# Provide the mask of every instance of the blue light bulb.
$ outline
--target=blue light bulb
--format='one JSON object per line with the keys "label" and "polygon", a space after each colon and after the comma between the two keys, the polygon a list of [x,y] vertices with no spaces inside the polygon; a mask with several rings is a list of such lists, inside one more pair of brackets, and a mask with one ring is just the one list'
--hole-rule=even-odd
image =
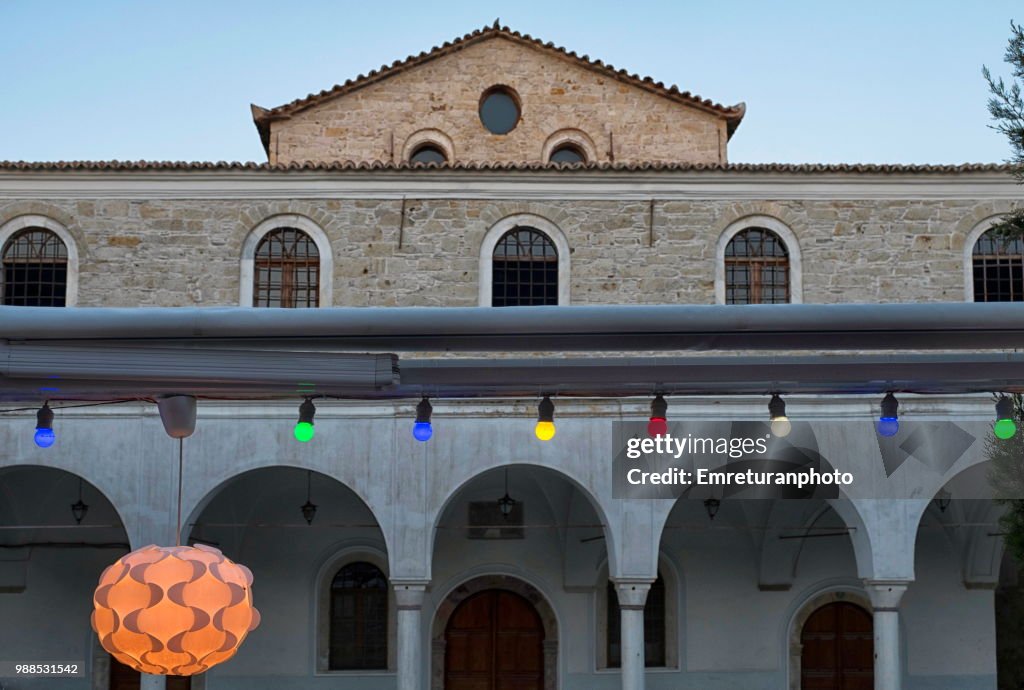
{"label": "blue light bulb", "polygon": [[56,439],[55,434],[52,428],[37,428],[34,435],[34,441],[37,446],[41,448],[49,448],[54,444]]}
{"label": "blue light bulb", "polygon": [[430,422],[414,422],[413,435],[415,439],[421,442],[427,442],[432,436],[432,426]]}
{"label": "blue light bulb", "polygon": [[881,436],[886,437],[891,437],[896,435],[899,430],[899,422],[897,417],[881,417],[876,424],[877,433]]}

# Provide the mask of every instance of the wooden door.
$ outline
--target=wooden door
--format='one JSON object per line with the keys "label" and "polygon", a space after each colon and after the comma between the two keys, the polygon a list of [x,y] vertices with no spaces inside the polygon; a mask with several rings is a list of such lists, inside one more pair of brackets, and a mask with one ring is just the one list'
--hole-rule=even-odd
{"label": "wooden door", "polygon": [[871,614],[855,604],[844,602],[835,602],[824,606],[815,611],[805,623],[801,633],[801,689],[806,690],[873,690],[873,620]]}
{"label": "wooden door", "polygon": [[[141,677],[139,672],[123,664],[111,657],[110,661],[109,690],[140,690]],[[189,690],[191,686],[191,677],[167,676],[166,690]]]}
{"label": "wooden door", "polygon": [[543,624],[535,609],[527,600],[511,592],[500,590],[485,590],[463,601],[451,615],[445,633],[445,690],[544,690]]}

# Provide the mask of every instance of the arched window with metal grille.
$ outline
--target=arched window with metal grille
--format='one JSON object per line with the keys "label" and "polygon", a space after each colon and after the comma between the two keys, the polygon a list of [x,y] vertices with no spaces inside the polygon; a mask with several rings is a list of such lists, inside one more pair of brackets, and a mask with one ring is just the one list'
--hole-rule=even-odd
{"label": "arched window with metal grille", "polygon": [[541,231],[528,227],[516,227],[503,235],[496,244],[492,257],[492,307],[558,305],[559,258],[557,250],[551,239]]}
{"label": "arched window with metal grille", "polygon": [[0,263],[0,288],[2,296],[2,304],[14,306],[45,306],[62,307],[66,305],[68,276],[68,251],[63,241],[53,232],[43,228],[31,227],[19,231],[12,235],[2,248],[2,259]]}
{"label": "arched window with metal grille", "polygon": [[730,240],[725,250],[725,304],[770,304],[787,303],[791,301],[789,251],[777,234],[765,228],[751,227],[739,231]]}
{"label": "arched window with metal grille", "polygon": [[[666,667],[667,638],[666,595],[665,582],[659,571],[658,577],[651,586],[644,607],[644,621],[645,667]],[[621,668],[621,615],[618,597],[613,583],[609,581],[606,588],[607,604],[607,668]]]}
{"label": "arched window with metal grille", "polygon": [[974,294],[974,302],[1017,302],[1024,301],[1024,240],[1018,237],[1012,238],[999,235],[996,231],[990,230],[980,236],[974,246],[972,254]]}
{"label": "arched window with metal grille", "polygon": [[388,581],[382,571],[373,564],[365,562],[353,562],[342,567],[332,580],[330,600],[329,670],[357,670],[386,669],[388,661]]}
{"label": "arched window with metal grille", "polygon": [[318,307],[320,302],[320,258],[317,246],[313,239],[303,231],[293,228],[276,228],[263,236],[255,250],[253,277],[253,307]]}

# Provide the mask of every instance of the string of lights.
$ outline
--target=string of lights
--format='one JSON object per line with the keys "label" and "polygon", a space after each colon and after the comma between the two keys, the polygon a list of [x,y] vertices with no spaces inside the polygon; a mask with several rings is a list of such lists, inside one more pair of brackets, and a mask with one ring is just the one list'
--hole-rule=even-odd
{"label": "string of lights", "polygon": [[[40,408],[28,407],[0,410],[0,414],[36,411],[34,442],[40,448],[50,448],[56,443],[57,435],[54,426],[55,410],[139,402],[155,402],[147,399],[122,399],[117,400],[60,405],[53,409],[46,400]],[[1006,440],[1014,437],[1017,431],[1012,398],[1000,393],[996,399],[993,432],[998,439]],[[893,437],[899,433],[900,427],[897,397],[889,391],[880,402],[880,414],[875,425],[879,437]],[[774,392],[767,405],[771,434],[782,439],[792,432],[792,423],[786,413],[786,404],[781,395]],[[533,431],[537,439],[544,442],[553,440],[557,431],[554,421],[555,405],[549,395],[544,395],[538,405],[537,421]],[[312,397],[306,397],[299,407],[299,415],[293,431],[295,439],[303,444],[314,440],[316,408]],[[413,439],[422,443],[430,441],[434,435],[432,417],[433,407],[428,397],[424,396],[417,405],[412,430]],[[649,436],[656,438],[668,434],[668,404],[663,394],[657,393],[650,403],[650,414],[647,430]]]}

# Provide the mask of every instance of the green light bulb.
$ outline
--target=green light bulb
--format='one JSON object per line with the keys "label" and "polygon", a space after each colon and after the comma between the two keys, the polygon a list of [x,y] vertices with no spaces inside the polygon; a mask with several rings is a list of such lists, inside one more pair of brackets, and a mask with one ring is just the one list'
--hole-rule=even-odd
{"label": "green light bulb", "polygon": [[306,422],[298,422],[294,429],[294,435],[297,440],[304,443],[313,439],[315,432],[313,424]]}
{"label": "green light bulb", "polygon": [[1005,418],[997,421],[993,427],[995,436],[1004,440],[1012,438],[1016,432],[1016,423],[1011,419]]}

